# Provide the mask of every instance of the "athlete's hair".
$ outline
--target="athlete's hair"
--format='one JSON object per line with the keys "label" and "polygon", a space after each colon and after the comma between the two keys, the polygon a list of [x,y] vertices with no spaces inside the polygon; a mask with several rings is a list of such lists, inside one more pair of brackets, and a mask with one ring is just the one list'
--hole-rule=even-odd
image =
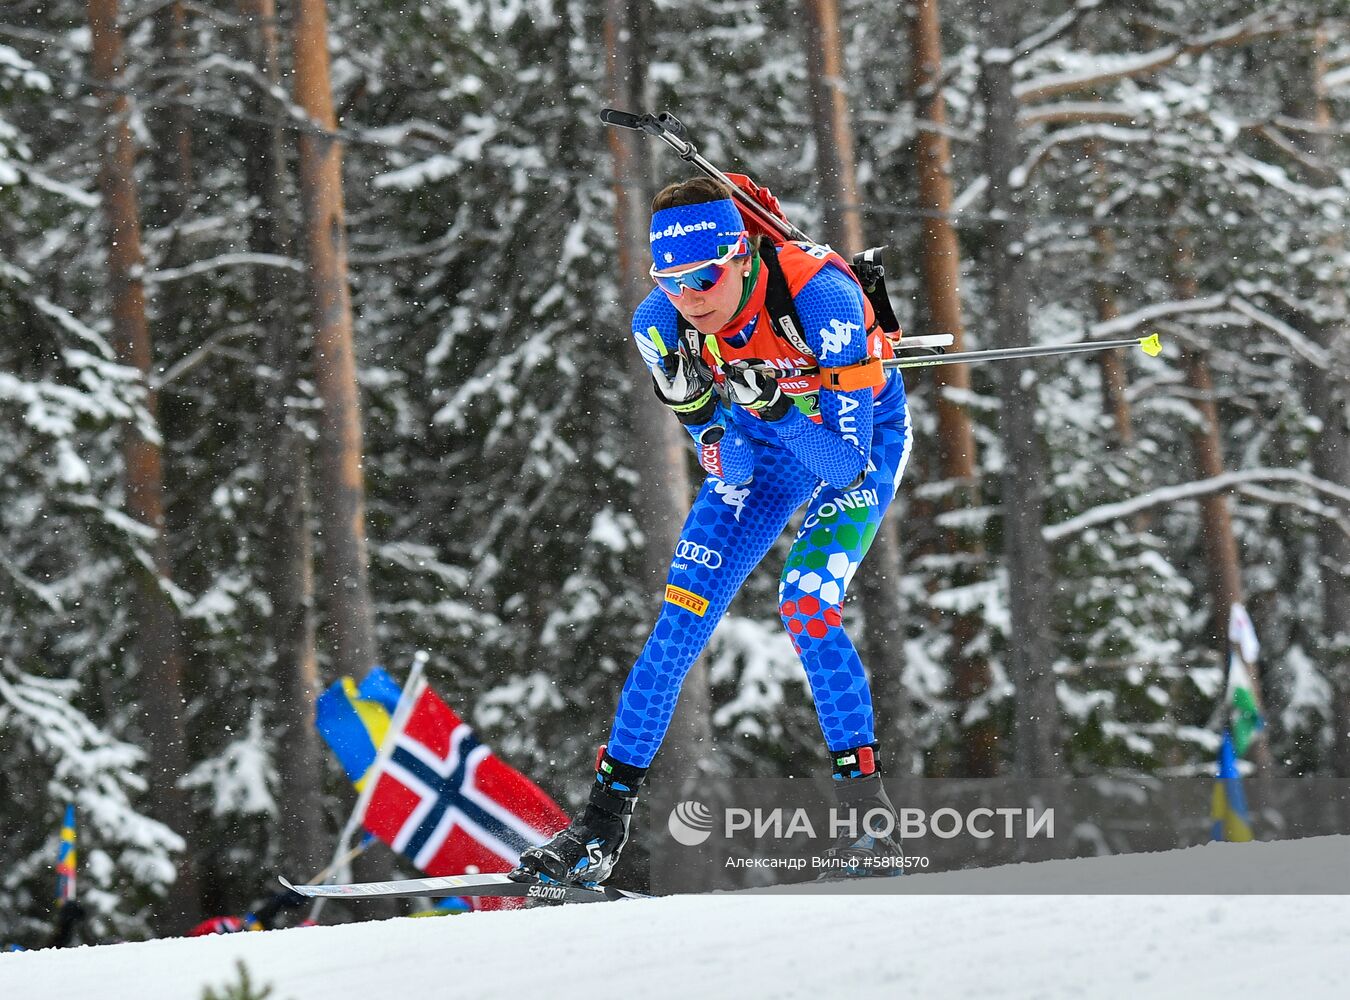
{"label": "athlete's hair", "polygon": [[653,213],[664,209],[734,198],[729,188],[718,181],[704,176],[697,176],[690,179],[668,185],[659,192],[653,200],[651,207]]}
{"label": "athlete's hair", "polygon": [[[670,184],[657,193],[650,208],[653,214],[664,209],[728,199],[736,201],[730,188],[718,181],[706,176],[696,176],[687,180]],[[755,254],[759,251],[761,236],[754,236],[749,239],[749,254]]]}

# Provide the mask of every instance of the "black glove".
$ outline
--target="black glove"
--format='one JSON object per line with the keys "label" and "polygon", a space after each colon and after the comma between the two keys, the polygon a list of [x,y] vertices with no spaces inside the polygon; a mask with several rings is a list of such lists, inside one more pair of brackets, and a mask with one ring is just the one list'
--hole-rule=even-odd
{"label": "black glove", "polygon": [[776,421],[785,417],[794,405],[792,399],[782,392],[777,379],[768,371],[754,366],[760,363],[744,360],[727,362],[722,368],[729,396],[732,402],[756,412],[765,421]]}
{"label": "black glove", "polygon": [[695,357],[682,346],[678,351],[663,354],[659,368],[653,370],[653,383],[657,397],[675,412],[678,419],[686,425],[699,425],[709,422],[715,415],[717,403],[712,372],[700,358]]}

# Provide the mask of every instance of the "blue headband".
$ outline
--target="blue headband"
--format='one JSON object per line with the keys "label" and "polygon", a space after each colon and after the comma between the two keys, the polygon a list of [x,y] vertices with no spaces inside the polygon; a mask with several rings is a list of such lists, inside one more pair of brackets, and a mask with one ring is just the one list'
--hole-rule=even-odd
{"label": "blue headband", "polygon": [[674,207],[657,211],[652,217],[650,232],[651,250],[655,268],[659,271],[721,258],[747,230],[744,221],[733,200],[729,199]]}

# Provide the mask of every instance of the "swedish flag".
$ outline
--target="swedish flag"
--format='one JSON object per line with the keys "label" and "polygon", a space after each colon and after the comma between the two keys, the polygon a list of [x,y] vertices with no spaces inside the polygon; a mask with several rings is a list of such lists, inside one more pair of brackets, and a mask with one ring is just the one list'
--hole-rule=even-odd
{"label": "swedish flag", "polygon": [[339,759],[348,777],[359,790],[389,729],[391,717],[399,701],[400,687],[382,667],[374,667],[358,685],[351,677],[343,677],[320,696],[317,702],[316,727]]}
{"label": "swedish flag", "polygon": [[73,900],[76,894],[76,866],[77,862],[75,805],[71,802],[66,807],[59,843],[56,869],[57,873],[56,902],[61,903]]}
{"label": "swedish flag", "polygon": [[1212,841],[1246,842],[1253,840],[1249,817],[1237,764],[1237,756],[1230,732],[1226,728],[1219,753],[1216,779],[1213,791],[1211,807]]}

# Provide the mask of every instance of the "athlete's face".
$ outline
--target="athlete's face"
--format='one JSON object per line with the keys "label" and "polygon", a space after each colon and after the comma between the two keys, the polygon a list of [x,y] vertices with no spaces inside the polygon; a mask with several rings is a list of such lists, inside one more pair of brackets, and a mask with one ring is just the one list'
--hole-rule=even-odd
{"label": "athlete's face", "polygon": [[741,300],[747,275],[750,269],[749,256],[734,258],[729,262],[721,279],[711,288],[705,291],[684,288],[679,295],[666,294],[679,313],[702,334],[714,334],[723,328],[733,317]]}

